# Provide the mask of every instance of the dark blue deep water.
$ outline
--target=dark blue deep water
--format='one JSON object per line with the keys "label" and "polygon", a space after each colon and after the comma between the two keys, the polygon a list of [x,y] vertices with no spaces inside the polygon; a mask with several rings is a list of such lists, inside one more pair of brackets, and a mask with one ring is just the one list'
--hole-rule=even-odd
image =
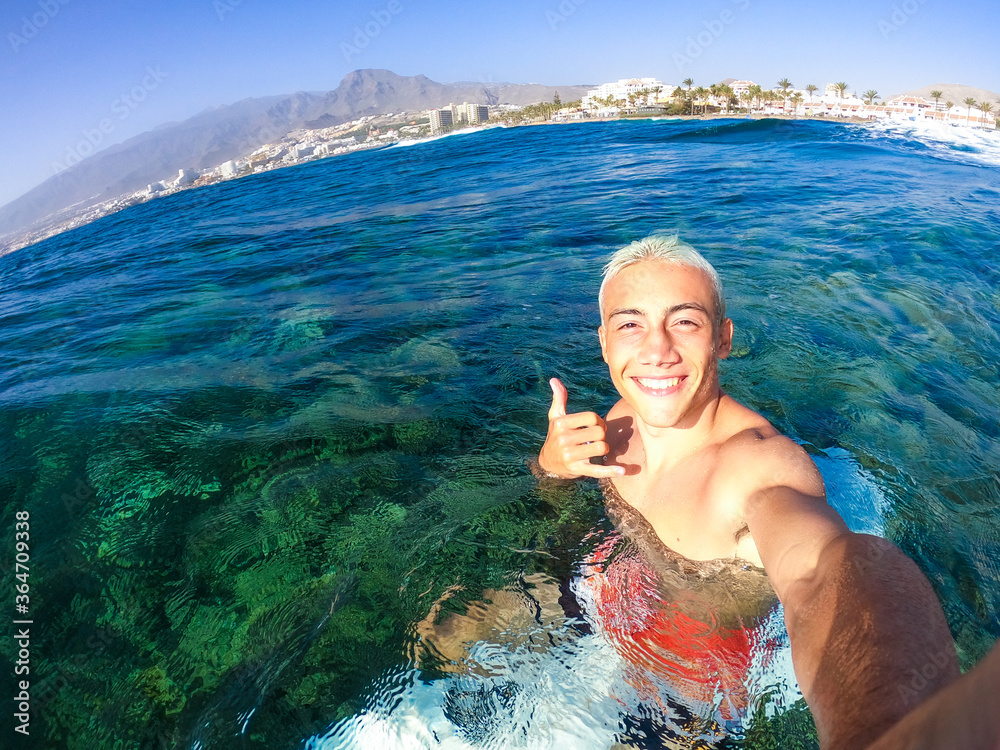
{"label": "dark blue deep water", "polygon": [[[154,200],[0,258],[0,551],[3,615],[30,619],[31,746],[50,748],[283,748],[649,747],[673,737],[697,738],[701,747],[815,747],[815,733],[794,685],[778,613],[768,620],[740,701],[689,701],[669,685],[635,679],[590,614],[557,604],[610,527],[594,484],[539,488],[525,465],[542,444],[552,375],[568,384],[571,409],[604,411],[616,400],[596,343],[598,273],[609,252],[655,231],[677,232],[720,270],[737,330],[734,354],[722,367],[723,387],[807,447],[825,476],[831,501],[854,528],[886,535],[916,559],[944,603],[964,669],[980,659],[1000,632],[1000,144],[996,135],[813,123],[733,121],[617,122],[486,131],[337,157]],[[15,614],[15,522],[27,518],[28,612]],[[13,696],[17,646],[3,639],[2,695]]]}

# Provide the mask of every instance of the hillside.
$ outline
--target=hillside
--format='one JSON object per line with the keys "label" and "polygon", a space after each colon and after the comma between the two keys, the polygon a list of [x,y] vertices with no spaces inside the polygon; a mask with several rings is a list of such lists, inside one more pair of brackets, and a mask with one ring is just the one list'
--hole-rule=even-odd
{"label": "hillside", "polygon": [[152,182],[174,177],[183,168],[207,169],[239,157],[295,129],[328,127],[369,115],[428,109],[466,101],[483,104],[525,104],[551,100],[557,90],[564,101],[581,97],[588,88],[584,86],[551,87],[537,84],[481,83],[470,82],[438,83],[422,75],[404,77],[385,70],[357,70],[347,75],[335,90],[317,93],[304,93],[249,99],[207,110],[182,122],[161,126],[101,151],[58,174],[0,209],[0,241],[60,215],[59,221],[109,199],[142,189]]}

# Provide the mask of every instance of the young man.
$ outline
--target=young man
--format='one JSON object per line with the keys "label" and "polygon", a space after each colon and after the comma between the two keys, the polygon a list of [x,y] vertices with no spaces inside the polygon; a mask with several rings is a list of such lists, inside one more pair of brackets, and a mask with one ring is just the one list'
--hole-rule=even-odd
{"label": "young man", "polygon": [[[594,412],[567,413],[567,389],[553,378],[548,433],[538,461],[548,476],[608,478],[621,498],[645,518],[665,546],[692,560],[739,558],[763,567],[784,608],[797,679],[814,715],[823,748],[863,748],[882,737],[879,747],[904,747],[904,737],[930,739],[921,727],[932,726],[956,735],[940,715],[975,687],[993,686],[998,670],[981,674],[975,686],[958,683],[919,710],[937,712],[920,720],[918,710],[897,728],[898,740],[885,733],[918,705],[960,677],[954,646],[941,608],[930,585],[914,563],[886,539],[852,533],[826,500],[822,478],[808,454],[757,414],[720,391],[717,362],[729,356],[734,324],[726,317],[721,285],[714,269],[696,251],[672,238],[652,237],[619,250],[606,267],[599,300],[602,323],[598,331],[603,355],[621,399],[603,419]],[[997,743],[998,734],[981,719],[976,741]]]}

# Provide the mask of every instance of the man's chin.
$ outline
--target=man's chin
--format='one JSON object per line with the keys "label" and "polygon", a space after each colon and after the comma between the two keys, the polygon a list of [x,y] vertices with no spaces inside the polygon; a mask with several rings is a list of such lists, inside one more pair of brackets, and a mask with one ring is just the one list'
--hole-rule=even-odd
{"label": "man's chin", "polygon": [[639,420],[645,427],[653,429],[669,429],[677,427],[681,419],[682,415],[672,412],[666,413],[653,410],[637,409],[635,412]]}

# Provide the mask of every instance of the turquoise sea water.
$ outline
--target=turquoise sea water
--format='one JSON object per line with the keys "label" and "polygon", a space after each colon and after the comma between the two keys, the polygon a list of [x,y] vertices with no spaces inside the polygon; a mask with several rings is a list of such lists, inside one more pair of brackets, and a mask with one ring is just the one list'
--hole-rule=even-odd
{"label": "turquoise sea water", "polygon": [[[884,534],[913,556],[941,596],[965,669],[980,659],[1000,632],[1000,269],[1000,143],[995,135],[816,123],[734,120],[710,122],[619,122],[485,131],[320,161],[158,199],[0,258],[0,475],[2,602],[14,613],[15,513],[30,513],[30,663],[33,720],[26,746],[59,748],[610,747],[652,747],[668,738],[691,747],[816,747],[811,722],[796,693],[778,612],[761,624],[745,700],[728,716],[717,701],[691,706],[666,683],[643,691],[591,613],[562,605],[611,527],[593,484],[540,489],[525,466],[542,441],[552,374],[569,386],[571,408],[606,411],[616,399],[598,350],[596,297],[601,263],[615,248],[656,231],[674,231],[703,251],[720,271],[737,331],[733,357],[721,367],[724,388],[809,448],[826,479],[831,500],[853,528]],[[487,624],[456,651],[442,634],[447,625],[476,619]],[[14,696],[15,643],[3,641],[2,694]]]}

